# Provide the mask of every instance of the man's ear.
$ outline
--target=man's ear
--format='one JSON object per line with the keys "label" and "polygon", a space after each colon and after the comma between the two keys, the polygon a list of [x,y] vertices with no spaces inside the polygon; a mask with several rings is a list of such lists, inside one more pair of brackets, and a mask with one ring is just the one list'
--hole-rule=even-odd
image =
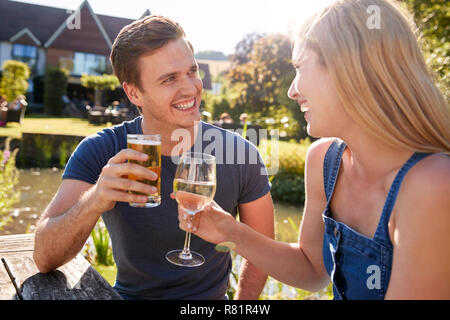
{"label": "man's ear", "polygon": [[134,85],[126,82],[123,82],[122,86],[128,98],[134,105],[138,106],[142,106],[143,104],[139,89]]}

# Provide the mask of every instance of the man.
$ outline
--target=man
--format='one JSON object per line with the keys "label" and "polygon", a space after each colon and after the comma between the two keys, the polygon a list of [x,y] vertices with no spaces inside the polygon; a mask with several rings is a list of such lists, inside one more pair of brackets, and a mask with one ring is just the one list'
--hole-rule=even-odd
{"label": "man", "polygon": [[[113,68],[131,102],[140,108],[142,116],[114,127],[106,129],[82,141],[71,157],[66,167],[61,186],[39,221],[36,229],[34,259],[41,272],[48,272],[69,261],[80,251],[99,217],[102,216],[111,237],[114,257],[118,271],[115,288],[124,299],[225,299],[231,268],[230,254],[216,251],[214,245],[194,236],[191,240],[191,248],[204,256],[206,260],[202,266],[193,268],[175,266],[166,261],[165,255],[169,250],[182,248],[185,233],[178,228],[177,202],[170,197],[176,165],[172,160],[182,152],[198,146],[203,152],[210,145],[202,139],[204,130],[217,130],[229,145],[243,145],[247,154],[257,149],[238,136],[201,122],[199,110],[202,94],[202,84],[191,45],[186,41],[183,29],[170,19],[158,16],[150,16],[126,26],[119,34],[113,46],[111,57]],[[267,176],[260,173],[265,168],[259,156],[258,161],[252,164],[231,164],[218,160],[216,201],[234,215],[239,208],[240,220],[267,236],[273,237],[273,208]],[[162,142],[161,205],[147,209],[129,207],[128,202],[145,202],[146,197],[130,194],[126,190],[133,190],[148,194],[154,193],[153,187],[126,179],[128,173],[154,181],[156,174],[142,166],[126,162],[131,159],[142,160],[145,155],[126,148],[126,134],[143,134],[160,134]],[[258,299],[268,276],[243,260],[236,298],[241,299]],[[220,153],[224,156],[237,150],[221,147]],[[173,138],[175,132],[183,132],[182,141]],[[237,159],[234,154],[226,159]]]}

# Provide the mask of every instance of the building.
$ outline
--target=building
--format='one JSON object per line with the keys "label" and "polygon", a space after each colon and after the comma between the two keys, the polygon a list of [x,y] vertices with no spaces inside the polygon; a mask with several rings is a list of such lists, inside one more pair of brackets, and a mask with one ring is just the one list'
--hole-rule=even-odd
{"label": "building", "polygon": [[[135,20],[131,19],[102,15],[94,13],[88,1],[84,1],[76,11],[6,0],[0,0],[0,66],[7,60],[13,59],[27,63],[32,71],[30,91],[33,91],[32,79],[37,76],[43,76],[47,67],[55,66],[62,67],[70,71],[68,89],[68,96],[89,99],[93,93],[86,89],[81,87],[80,78],[83,73],[96,74],[111,73],[112,69],[109,60],[112,45],[116,37],[122,28]],[[201,64],[200,68],[205,76],[203,80],[205,89],[211,89],[208,65]],[[124,95],[123,90],[119,89],[111,99],[119,99]],[[139,19],[151,14],[150,10],[146,10]]]}

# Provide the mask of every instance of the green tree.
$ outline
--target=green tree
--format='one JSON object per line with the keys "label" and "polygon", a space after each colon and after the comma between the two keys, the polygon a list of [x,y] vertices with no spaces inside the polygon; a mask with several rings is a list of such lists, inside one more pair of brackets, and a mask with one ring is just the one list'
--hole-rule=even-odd
{"label": "green tree", "polygon": [[64,69],[58,68],[49,68],[46,72],[44,80],[44,110],[46,114],[53,115],[61,115],[64,107],[64,103],[62,97],[66,94],[68,77],[68,71]]}
{"label": "green tree", "polygon": [[28,80],[30,76],[30,71],[29,67],[25,63],[13,60],[6,60],[3,65],[3,70],[2,77],[0,83],[0,95],[5,95],[8,101],[12,101],[16,99],[19,95],[24,95],[28,88]]}
{"label": "green tree", "polygon": [[119,81],[116,76],[107,74],[103,74],[102,76],[83,74],[81,77],[81,82],[82,86],[95,90],[95,105],[101,105],[101,95],[104,90],[114,90],[120,85]]}
{"label": "green tree", "polygon": [[280,93],[281,78],[289,74],[293,74],[293,68],[291,62],[291,45],[290,41],[286,36],[278,34],[273,34],[259,39],[254,43],[253,50],[249,55],[249,61],[243,64],[237,65],[229,71],[228,76],[232,85],[237,87],[240,92],[240,95],[238,103],[245,106],[247,111],[252,112],[263,112],[273,105],[277,105],[277,98]]}
{"label": "green tree", "polygon": [[428,64],[431,69],[436,72],[438,85],[449,99],[450,69],[450,2],[447,0],[403,0],[409,10],[413,13],[415,22],[418,25],[421,36],[421,46]]}
{"label": "green tree", "polygon": [[250,55],[253,51],[254,43],[266,35],[259,33],[255,32],[246,35],[241,41],[239,41],[235,48],[235,53],[231,57],[231,61],[233,66],[241,65],[246,63],[250,61]]}
{"label": "green tree", "polygon": [[[235,54],[235,62],[227,75],[233,89],[238,93],[234,99],[230,99],[230,104],[233,109],[240,110],[249,114],[251,121],[268,129],[278,129],[290,136],[299,137],[304,137],[305,133],[300,131],[304,121],[300,111],[298,105],[287,97],[287,92],[291,82],[295,76],[295,71],[291,62],[292,47],[290,39],[286,35],[274,34],[265,36],[252,34],[250,38],[242,41],[242,45],[237,47],[240,51]],[[249,44],[253,44],[253,49],[249,50]]]}

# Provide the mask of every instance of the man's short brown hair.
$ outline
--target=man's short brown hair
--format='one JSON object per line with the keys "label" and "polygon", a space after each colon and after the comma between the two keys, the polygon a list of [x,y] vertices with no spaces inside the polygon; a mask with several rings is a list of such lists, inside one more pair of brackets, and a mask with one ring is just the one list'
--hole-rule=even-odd
{"label": "man's short brown hair", "polygon": [[[152,15],[136,21],[124,27],[120,32],[115,40],[110,57],[114,73],[118,78],[121,84],[124,82],[135,85],[142,90],[140,79],[140,74],[137,63],[140,56],[147,53],[163,47],[168,41],[186,37],[184,31],[178,23],[166,17],[156,15]],[[192,45],[188,42],[191,49],[193,51]]]}

